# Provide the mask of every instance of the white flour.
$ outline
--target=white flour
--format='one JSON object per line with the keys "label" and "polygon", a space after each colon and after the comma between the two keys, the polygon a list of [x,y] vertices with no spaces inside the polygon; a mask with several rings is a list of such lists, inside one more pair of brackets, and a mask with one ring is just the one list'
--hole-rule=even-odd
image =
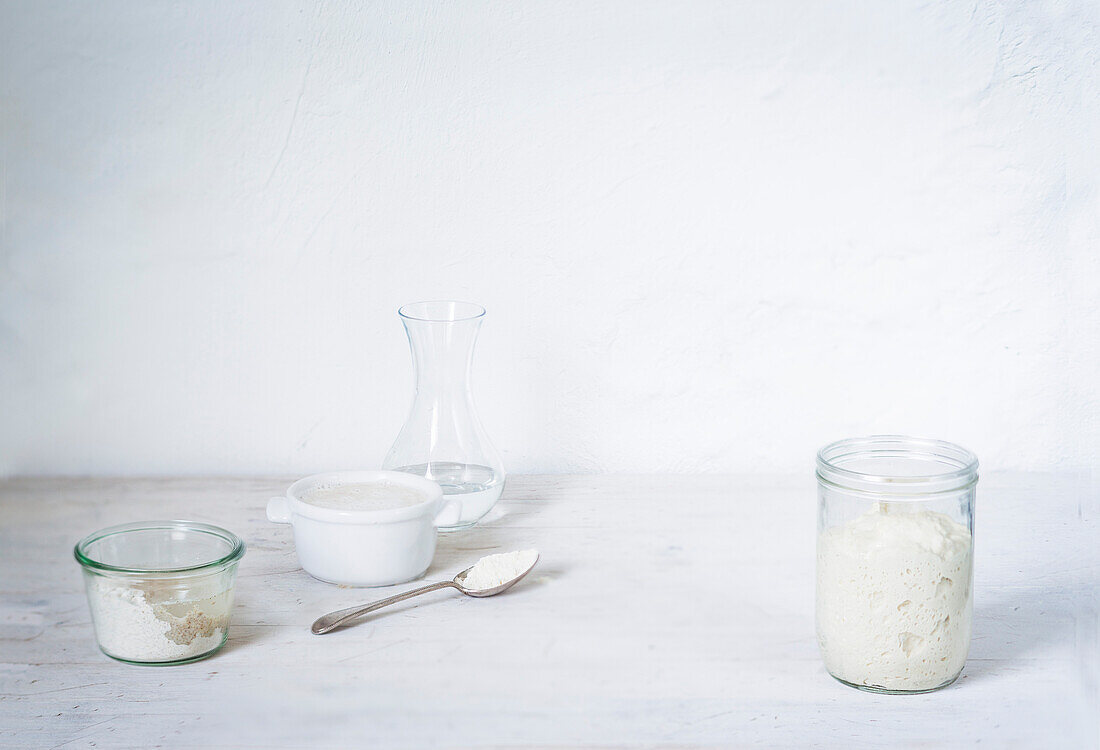
{"label": "white flour", "polygon": [[929,511],[908,512],[879,507],[842,526],[827,529],[819,538],[817,569],[817,633],[822,654],[829,673],[849,683],[895,690],[925,690],[941,686],[958,676],[966,659],[971,633],[972,544],[968,529],[942,514]]}
{"label": "white flour", "polygon": [[470,589],[478,591],[499,586],[521,574],[532,566],[538,558],[538,553],[534,550],[525,550],[490,555],[482,558],[476,563],[466,576],[463,585]]}
{"label": "white flour", "polygon": [[88,583],[88,596],[97,638],[102,649],[112,656],[132,661],[149,662],[174,661],[202,655],[220,646],[227,632],[232,591],[227,590],[219,592],[203,591],[194,599],[195,589],[189,589],[186,600],[180,601],[175,587],[148,581],[135,582],[97,577]]}

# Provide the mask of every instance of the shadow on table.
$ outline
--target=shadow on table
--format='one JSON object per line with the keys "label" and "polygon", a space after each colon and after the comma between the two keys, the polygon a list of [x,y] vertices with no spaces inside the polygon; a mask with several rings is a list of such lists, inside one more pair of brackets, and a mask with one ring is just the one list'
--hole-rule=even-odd
{"label": "shadow on table", "polygon": [[214,659],[221,655],[241,648],[247,648],[261,641],[266,631],[270,631],[271,629],[256,625],[231,621],[229,629],[229,636],[224,646],[214,655]]}
{"label": "shadow on table", "polygon": [[498,502],[473,528],[491,528],[510,525],[523,520],[533,518],[539,514],[545,506],[545,503],[535,498],[527,497],[520,501],[502,503]]}
{"label": "shadow on table", "polygon": [[530,532],[526,523],[542,512],[545,502],[529,502],[497,504],[475,525],[465,529],[439,533],[436,554],[431,567],[427,573],[428,578],[445,574],[448,578],[486,555],[532,547]]}
{"label": "shadow on table", "polygon": [[1085,581],[1076,581],[1042,588],[1028,587],[976,592],[972,642],[965,674],[971,680],[995,675],[1005,664],[1021,658],[1026,658],[1058,646],[1074,648],[1078,620],[1085,611],[1096,607],[1096,584]]}

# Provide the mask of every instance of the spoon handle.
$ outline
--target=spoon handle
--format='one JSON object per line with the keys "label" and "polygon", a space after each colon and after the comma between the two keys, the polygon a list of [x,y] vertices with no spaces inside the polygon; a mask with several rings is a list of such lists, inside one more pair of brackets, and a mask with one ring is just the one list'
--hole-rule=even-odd
{"label": "spoon handle", "polygon": [[349,620],[362,615],[405,600],[418,595],[449,587],[460,588],[452,581],[441,581],[386,598],[369,604],[356,606],[332,612],[322,616],[313,623],[311,630],[313,634],[318,635],[327,633]]}

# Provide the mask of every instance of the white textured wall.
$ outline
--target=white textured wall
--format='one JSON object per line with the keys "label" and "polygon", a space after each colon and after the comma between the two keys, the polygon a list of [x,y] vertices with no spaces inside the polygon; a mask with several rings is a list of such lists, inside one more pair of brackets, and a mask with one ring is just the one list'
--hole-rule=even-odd
{"label": "white textured wall", "polygon": [[488,307],[474,376],[482,416],[512,471],[808,471],[819,443],[852,434],[893,430],[957,440],[976,451],[987,468],[1086,469],[1100,453],[1100,97],[1098,5],[1091,2],[699,3],[404,3],[1,2],[0,10],[0,471],[30,473],[288,472],[377,465],[398,430],[411,395],[411,367],[395,308],[404,301],[451,296]]}

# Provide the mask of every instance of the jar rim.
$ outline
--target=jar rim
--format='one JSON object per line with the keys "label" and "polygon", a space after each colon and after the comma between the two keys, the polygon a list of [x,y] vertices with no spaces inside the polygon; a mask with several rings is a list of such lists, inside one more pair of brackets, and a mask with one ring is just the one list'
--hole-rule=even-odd
{"label": "jar rim", "polygon": [[[914,496],[938,495],[968,489],[976,484],[978,477],[978,459],[974,453],[956,444],[941,440],[895,435],[873,435],[836,441],[821,448],[817,455],[817,476],[820,482],[848,490],[877,495]],[[858,470],[845,465],[857,461],[898,460],[927,464],[927,471],[904,474],[868,471],[864,466]]]}
{"label": "jar rim", "polygon": [[[74,547],[74,556],[79,564],[85,568],[103,572],[114,573],[152,575],[202,572],[213,571],[237,562],[244,556],[245,544],[238,536],[227,530],[210,524],[180,520],[129,523],[104,528],[90,534],[79,541]],[[219,538],[230,544],[230,551],[221,557],[192,565],[176,567],[131,567],[114,565],[93,559],[87,552],[89,545],[109,536],[160,529],[170,529],[211,535]]]}

